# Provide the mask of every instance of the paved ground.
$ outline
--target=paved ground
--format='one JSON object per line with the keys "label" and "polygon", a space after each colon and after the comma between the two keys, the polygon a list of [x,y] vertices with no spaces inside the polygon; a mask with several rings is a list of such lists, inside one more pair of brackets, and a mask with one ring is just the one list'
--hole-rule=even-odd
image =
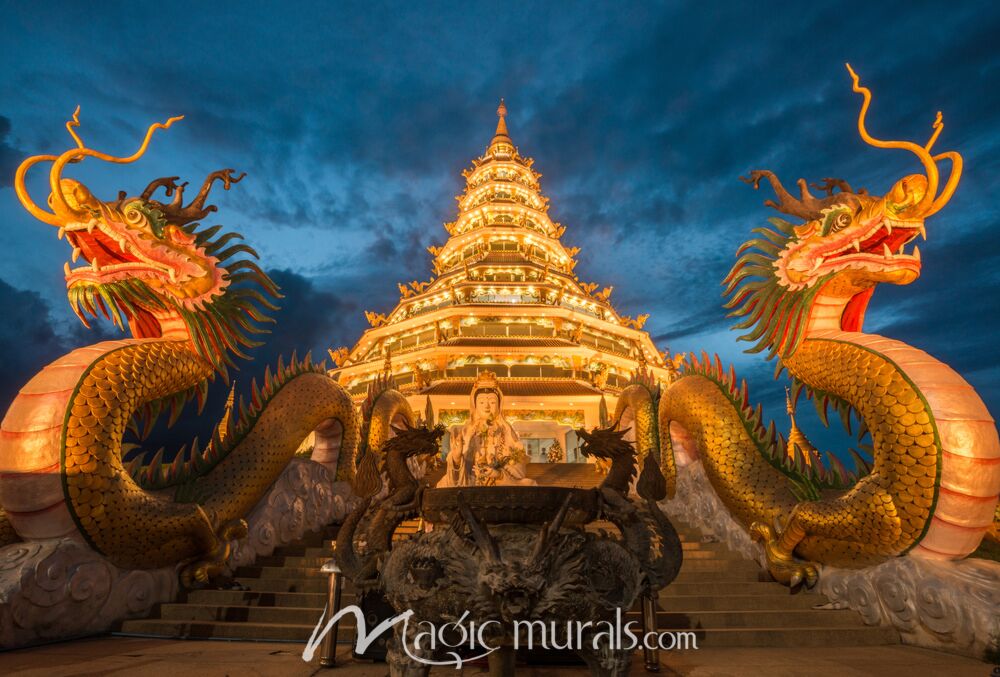
{"label": "paved ground", "polygon": [[[308,665],[301,658],[302,644],[170,640],[121,637],[101,637],[0,653],[0,675],[26,677],[83,677],[111,675],[141,675],[145,677],[225,677],[304,677],[312,675],[328,675],[332,677],[381,677],[389,672],[384,664],[356,663],[349,658],[349,646],[341,645],[342,664],[331,672],[318,667],[318,658]],[[947,675],[951,677],[990,677],[994,666],[966,658],[905,646],[880,646],[830,649],[714,649],[670,654],[663,657],[661,675],[689,675],[701,677],[745,676],[792,677],[858,677],[865,675],[912,677],[919,675]],[[519,668],[518,675],[541,677],[585,674],[582,668]],[[483,667],[473,666],[459,672],[452,669],[435,669],[434,676],[454,675],[463,677],[485,673]],[[646,675],[639,661],[634,661],[633,675]]]}

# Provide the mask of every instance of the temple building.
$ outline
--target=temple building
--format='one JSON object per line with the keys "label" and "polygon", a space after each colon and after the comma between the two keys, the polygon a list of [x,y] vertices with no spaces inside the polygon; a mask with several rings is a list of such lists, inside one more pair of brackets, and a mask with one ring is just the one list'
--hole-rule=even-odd
{"label": "temple building", "polygon": [[617,395],[638,370],[651,370],[653,378],[667,380],[666,360],[642,328],[648,314],[634,319],[620,314],[610,302],[612,288],[584,282],[574,273],[578,248],[564,246],[561,240],[566,227],[552,221],[532,159],[521,155],[508,133],[505,106],[501,100],[495,134],[484,153],[463,173],[466,183],[455,220],[444,225],[449,237],[442,247],[428,247],[433,257],[433,275],[428,281],[399,284],[400,300],[388,314],[365,312],[371,326],[352,348],[331,352],[337,365],[331,372],[359,402],[374,379],[388,370],[416,413],[432,411],[435,421],[452,427],[467,420],[470,389],[480,371],[496,373],[503,395],[503,414],[515,428],[533,462],[544,462],[553,443],[558,443],[567,462],[579,461],[574,428],[597,426],[603,410],[613,413]]}

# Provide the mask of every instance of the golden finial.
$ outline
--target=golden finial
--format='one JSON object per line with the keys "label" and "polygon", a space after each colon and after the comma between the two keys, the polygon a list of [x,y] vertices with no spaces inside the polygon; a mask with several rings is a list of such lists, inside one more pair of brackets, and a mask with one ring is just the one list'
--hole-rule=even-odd
{"label": "golden finial", "polygon": [[500,103],[497,109],[498,121],[494,139],[493,140],[493,144],[502,139],[509,141],[509,135],[505,119],[507,111],[503,98],[501,98]]}

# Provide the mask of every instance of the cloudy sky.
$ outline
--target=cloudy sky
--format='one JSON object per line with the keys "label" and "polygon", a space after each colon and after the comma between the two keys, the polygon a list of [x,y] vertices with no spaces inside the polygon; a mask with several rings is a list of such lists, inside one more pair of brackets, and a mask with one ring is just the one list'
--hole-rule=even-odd
{"label": "cloudy sky", "polygon": [[[929,222],[923,276],[907,288],[880,288],[871,304],[866,329],[910,342],[954,366],[979,390],[994,415],[1000,414],[1000,358],[995,346],[1000,320],[1000,270],[998,81],[1000,12],[994,3],[849,2],[636,4],[612,3],[244,3],[3,3],[0,7],[0,351],[0,409],[31,374],[63,351],[106,334],[81,329],[66,304],[61,270],[69,247],[22,210],[10,188],[16,166],[25,155],[68,149],[64,121],[81,104],[82,136],[91,147],[117,154],[131,153],[148,124],[182,113],[186,119],[155,139],[143,161],[128,167],[75,166],[70,172],[108,200],[121,188],[136,194],[154,177],[177,175],[196,184],[211,170],[231,166],[249,173],[230,193],[216,193],[217,221],[243,232],[286,293],[277,334],[244,372],[254,373],[277,352],[353,344],[365,326],[363,310],[389,311],[398,296],[395,281],[429,278],[427,245],[443,243],[463,182],[460,173],[491,139],[498,98],[506,97],[511,133],[521,152],[535,158],[554,219],[567,226],[564,243],[582,247],[577,271],[583,280],[615,285],[613,300],[624,314],[652,313],[647,327],[657,343],[677,351],[706,349],[736,363],[770,414],[778,416],[781,390],[761,357],[743,355],[721,307],[720,285],[739,244],[770,215],[759,194],[736,179],[751,168],[770,168],[786,181],[838,176],[878,194],[920,167],[910,154],[867,148],[855,133],[859,100],[842,65],[849,60],[875,94],[869,128],[878,136],[926,141],[936,111],[943,110],[946,126],[936,148],[960,150],[967,167],[955,198]],[[41,172],[29,184],[44,195]]]}

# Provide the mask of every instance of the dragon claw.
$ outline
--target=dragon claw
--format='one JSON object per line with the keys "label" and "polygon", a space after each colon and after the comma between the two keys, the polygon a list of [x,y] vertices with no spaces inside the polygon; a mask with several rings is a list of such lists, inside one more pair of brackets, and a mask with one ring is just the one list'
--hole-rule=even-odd
{"label": "dragon claw", "polygon": [[206,585],[226,571],[226,563],[231,553],[231,542],[245,537],[248,533],[248,526],[246,521],[242,519],[233,519],[222,525],[216,532],[216,544],[203,558],[195,561],[185,567],[181,574],[181,581],[185,588],[190,588],[197,584]]}
{"label": "dragon claw", "polygon": [[815,563],[795,559],[791,552],[785,552],[780,546],[780,538],[770,526],[760,522],[754,522],[749,529],[752,540],[762,544],[767,562],[767,567],[769,572],[775,580],[788,586],[793,589],[801,585],[810,589],[815,586],[819,578],[819,571]]}

